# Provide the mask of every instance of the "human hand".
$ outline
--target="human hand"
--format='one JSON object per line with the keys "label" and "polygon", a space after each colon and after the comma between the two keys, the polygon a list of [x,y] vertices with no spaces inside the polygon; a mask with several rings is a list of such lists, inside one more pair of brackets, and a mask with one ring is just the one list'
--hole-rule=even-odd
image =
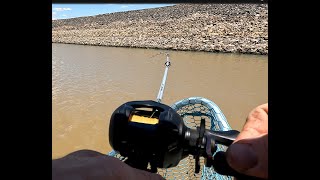
{"label": "human hand", "polygon": [[114,180],[112,179],[121,180],[137,179],[146,180],[164,180],[160,175],[137,169],[133,168],[116,158],[102,154],[98,152],[90,150],[80,150],[67,155],[67,156],[58,159],[52,160],[52,180],[103,180],[107,179]]}
{"label": "human hand", "polygon": [[268,103],[266,103],[257,107],[250,112],[248,116],[245,124],[242,130],[232,145],[229,146],[226,153],[227,161],[230,167],[231,167],[238,172],[246,175],[258,177],[268,179]]}

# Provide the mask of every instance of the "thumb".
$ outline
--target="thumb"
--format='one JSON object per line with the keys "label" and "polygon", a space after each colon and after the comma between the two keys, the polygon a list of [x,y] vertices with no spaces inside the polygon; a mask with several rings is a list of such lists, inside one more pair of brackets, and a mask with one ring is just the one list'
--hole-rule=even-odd
{"label": "thumb", "polygon": [[243,139],[235,142],[227,148],[226,157],[229,166],[240,173],[252,176],[263,178],[268,178],[268,135],[265,135],[258,138],[247,139]]}
{"label": "thumb", "polygon": [[258,162],[258,158],[257,155],[250,144],[238,143],[234,143],[228,148],[227,153],[227,160],[229,165],[235,170],[239,172],[243,173],[250,169],[255,167],[256,166]]}

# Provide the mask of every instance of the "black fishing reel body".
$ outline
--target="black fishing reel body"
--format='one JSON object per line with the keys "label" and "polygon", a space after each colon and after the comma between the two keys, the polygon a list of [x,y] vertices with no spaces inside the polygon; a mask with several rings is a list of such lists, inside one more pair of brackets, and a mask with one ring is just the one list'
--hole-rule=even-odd
{"label": "black fishing reel body", "polygon": [[133,101],[124,104],[115,110],[115,111],[112,115],[109,128],[109,140],[113,149],[119,152],[122,156],[127,157],[126,163],[140,169],[146,170],[149,162],[152,170],[155,171],[157,167],[162,168],[169,168],[178,165],[180,160],[188,155],[183,155],[183,148],[184,136],[186,129],[181,118],[173,109],[166,105],[152,101]]}
{"label": "black fishing reel body", "polygon": [[[181,160],[185,158],[189,155],[193,155],[195,159],[195,173],[199,173],[200,167],[199,157],[204,156],[207,168],[213,166],[218,173],[225,175],[230,175],[235,176],[239,179],[243,176],[229,167],[226,161],[224,152],[218,152],[213,159],[213,155],[216,150],[216,144],[220,144],[228,146],[233,142],[239,133],[237,130],[223,131],[214,131],[205,129],[205,120],[201,119],[200,127],[193,129],[186,127],[180,115],[170,107],[161,103],[150,100],[148,101],[134,101],[128,102],[122,105],[115,110],[111,117],[109,129],[109,141],[113,149],[119,152],[122,156],[126,157],[125,163],[136,168],[156,173],[158,168],[168,168],[177,166]],[[149,164],[152,169],[147,169]]]}

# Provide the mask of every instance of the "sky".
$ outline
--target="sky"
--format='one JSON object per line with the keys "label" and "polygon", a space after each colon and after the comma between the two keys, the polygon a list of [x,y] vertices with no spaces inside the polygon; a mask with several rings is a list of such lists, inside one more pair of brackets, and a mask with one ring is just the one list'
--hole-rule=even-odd
{"label": "sky", "polygon": [[158,7],[171,6],[175,4],[52,4],[52,18],[53,20],[58,19],[65,19],[77,17],[90,16],[115,12],[119,12],[126,11],[143,9],[154,8]]}

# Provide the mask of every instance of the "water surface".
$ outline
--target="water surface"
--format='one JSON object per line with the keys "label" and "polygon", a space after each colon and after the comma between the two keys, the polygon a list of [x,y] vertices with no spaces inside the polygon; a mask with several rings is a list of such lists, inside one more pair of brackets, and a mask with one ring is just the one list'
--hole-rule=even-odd
{"label": "water surface", "polygon": [[[158,54],[165,51],[149,49],[123,48],[61,44],[52,43],[52,50],[52,158],[58,158],[78,149],[90,149],[105,153],[111,150],[108,140],[109,119],[113,111],[119,106],[127,101],[140,100],[155,100],[157,96],[164,72],[165,54]],[[169,105],[181,99],[193,96],[200,96],[210,99],[218,105],[225,115],[230,125],[234,129],[241,130],[247,115],[252,108],[268,101],[268,57],[260,55],[250,55],[179,51],[168,51],[172,65],[169,70],[164,95],[162,102]]]}

